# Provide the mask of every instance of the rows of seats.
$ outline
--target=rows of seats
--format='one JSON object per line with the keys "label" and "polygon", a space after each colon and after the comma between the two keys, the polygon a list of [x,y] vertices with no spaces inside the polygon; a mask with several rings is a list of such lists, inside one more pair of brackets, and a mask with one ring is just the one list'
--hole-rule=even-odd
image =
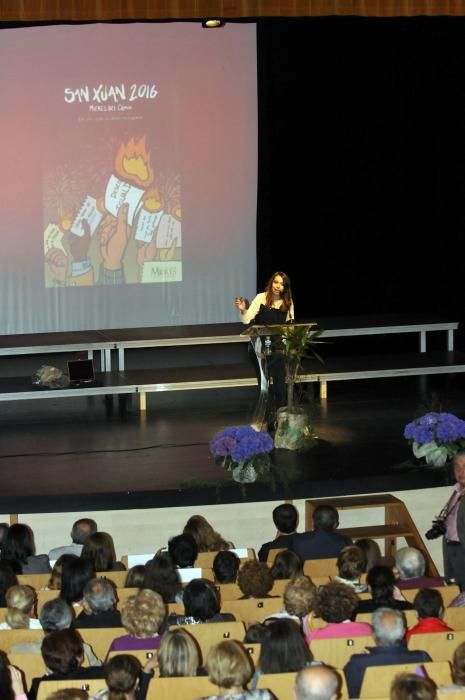
{"label": "rows of seats", "polygon": [[[233,614],[235,621],[210,624],[198,624],[186,626],[186,630],[196,638],[201,654],[201,663],[205,663],[209,648],[223,639],[243,640],[249,626],[281,611],[284,607],[283,596],[288,580],[276,580],[269,598],[243,598],[243,593],[237,584],[216,584],[222,603],[220,612]],[[452,683],[450,662],[455,648],[465,640],[465,608],[447,608],[459,592],[458,586],[446,586],[439,589],[446,607],[445,621],[453,628],[454,632],[413,635],[409,642],[409,649],[420,649],[429,653],[432,661],[424,666],[427,675],[440,685],[448,686]],[[372,636],[333,639],[316,639],[311,642],[312,657],[337,670],[341,678],[340,698],[348,698],[343,669],[353,654],[361,653],[374,644]],[[22,670],[29,686],[32,678],[44,675],[44,663],[38,654],[12,654],[10,648],[20,641],[31,641],[44,635],[41,630],[1,630],[0,635],[0,647],[8,653],[10,662]],[[162,679],[155,677],[150,684],[148,698],[191,698],[216,694],[218,690],[207,678]],[[366,672],[359,697],[370,699],[387,697],[391,680],[399,671],[410,670],[410,665],[375,667]],[[112,641],[126,632],[124,628],[106,628],[90,629],[84,628],[79,630],[83,640],[89,644],[99,658],[105,659]],[[318,587],[334,581],[338,575],[337,558],[304,560],[304,572]],[[270,688],[278,699],[292,697],[296,673],[261,675],[258,688]],[[45,603],[59,595],[58,590],[47,590],[50,575],[46,574],[20,575],[19,582],[33,587],[37,593],[38,612]],[[110,571],[97,574],[113,581],[116,588],[118,609],[122,609],[128,597],[137,594],[139,588],[125,588],[127,571]],[[217,552],[205,552],[198,555],[191,573],[214,582],[213,563]],[[67,681],[56,683],[51,689],[50,682],[40,684],[39,699],[45,699],[52,690],[64,685],[82,687],[83,681]],[[247,644],[246,648],[256,669],[260,653],[260,644]],[[327,625],[324,620],[311,613],[307,621],[308,631]],[[412,627],[417,621],[416,611],[406,610],[404,614],[408,627]],[[168,613],[184,614],[183,604],[171,603],[166,606]],[[105,686],[101,680],[84,681],[90,692]],[[254,549],[246,549],[241,557],[242,563],[256,558]],[[419,589],[409,589],[402,592],[406,600],[413,601]],[[157,651],[141,651],[136,653],[142,663]],[[357,615],[357,621],[372,622],[372,613]],[[270,566],[280,550],[270,549],[267,562]],[[369,598],[370,593],[358,593],[360,599]],[[6,613],[0,609],[0,622]]]}

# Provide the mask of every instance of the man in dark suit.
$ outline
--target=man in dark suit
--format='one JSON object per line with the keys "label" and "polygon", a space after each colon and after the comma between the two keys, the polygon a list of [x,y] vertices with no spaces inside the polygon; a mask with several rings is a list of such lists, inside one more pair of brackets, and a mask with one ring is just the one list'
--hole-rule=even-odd
{"label": "man in dark suit", "polygon": [[[372,617],[373,635],[376,643],[376,647],[368,647],[368,653],[353,654],[344,669],[350,698],[359,698],[365,670],[368,666],[381,666],[406,663],[424,663],[432,660],[426,652],[419,650],[408,650],[403,641],[405,634],[405,626],[401,611],[385,608],[379,608],[374,612]],[[381,695],[389,695],[389,688],[380,688]]]}
{"label": "man in dark suit", "polygon": [[284,503],[276,507],[272,512],[273,521],[277,529],[277,534],[275,539],[263,544],[258,553],[258,560],[266,563],[270,549],[285,548],[289,548],[297,528],[298,522],[298,511],[293,505]]}
{"label": "man in dark suit", "polygon": [[339,520],[337,511],[334,507],[327,505],[320,505],[314,510],[313,517],[313,522],[314,530],[300,534],[295,534],[292,539],[291,543],[288,547],[298,554],[302,560],[330,558],[337,557],[343,548],[352,544],[352,539],[340,534],[335,531],[339,524]]}

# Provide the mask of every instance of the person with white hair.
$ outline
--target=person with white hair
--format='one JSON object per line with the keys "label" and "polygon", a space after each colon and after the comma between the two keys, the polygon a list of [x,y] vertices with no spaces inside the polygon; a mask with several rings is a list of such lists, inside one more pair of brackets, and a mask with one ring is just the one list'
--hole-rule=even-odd
{"label": "person with white hair", "polygon": [[75,623],[76,628],[122,627],[122,623],[120,613],[116,608],[116,591],[114,585],[110,580],[103,578],[94,578],[87,583],[84,589],[83,610],[76,618]]}
{"label": "person with white hair", "polygon": [[[432,660],[424,650],[408,650],[404,643],[406,629],[401,611],[388,608],[379,608],[373,613],[372,620],[373,634],[376,646],[367,648],[368,653],[353,654],[344,669],[350,698],[359,698],[365,669],[370,666],[380,666],[407,663],[421,663]],[[380,693],[388,694],[388,689],[380,689]]]}
{"label": "person with white hair", "polygon": [[431,588],[445,585],[444,580],[440,577],[425,576],[425,572],[426,566],[425,559],[421,551],[413,547],[403,547],[396,552],[395,563],[398,575],[397,586],[400,590],[418,588]]}
{"label": "person with white hair", "polygon": [[337,700],[341,683],[341,680],[334,669],[321,665],[321,666],[306,667],[297,673],[294,691],[294,696],[295,700]]}

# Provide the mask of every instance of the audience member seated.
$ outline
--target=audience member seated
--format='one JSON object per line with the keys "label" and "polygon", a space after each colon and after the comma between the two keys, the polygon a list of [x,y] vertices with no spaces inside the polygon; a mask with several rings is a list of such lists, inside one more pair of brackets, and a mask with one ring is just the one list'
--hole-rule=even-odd
{"label": "audience member seated", "polygon": [[268,556],[270,549],[286,548],[290,546],[293,536],[296,532],[298,524],[298,510],[291,504],[282,504],[274,508],[272,515],[274,524],[277,529],[276,536],[274,540],[264,543],[261,547],[258,553],[258,559],[263,562],[267,561]]}
{"label": "audience member seated", "polygon": [[213,563],[213,569],[216,581],[220,584],[235,583],[237,579],[237,575],[240,565],[240,559],[234,552],[226,550],[221,550],[215,557]]}
{"label": "audience member seated", "polygon": [[13,569],[10,563],[7,561],[0,560],[0,608],[6,607],[6,591],[12,586],[18,585],[18,580],[16,574]]}
{"label": "audience member seated", "polygon": [[425,569],[426,567],[424,555],[417,549],[412,547],[404,547],[397,551],[395,559],[395,565],[398,575],[396,585],[400,590],[416,588],[431,588],[445,585],[444,580],[440,577],[435,577],[425,576]]}
{"label": "audience member seated", "polygon": [[242,566],[239,571],[237,579],[238,584],[243,595],[242,599],[251,598],[261,598],[272,597],[269,595],[274,582],[270,569],[265,563],[254,560],[247,560]]}
{"label": "audience member seated", "polygon": [[6,537],[7,532],[9,528],[9,524],[4,522],[0,523],[0,555],[1,553],[2,547]]}
{"label": "audience member seated", "polygon": [[145,574],[143,584],[143,589],[150,589],[160,594],[165,603],[178,603],[182,602],[182,585],[179,573],[173,562],[169,552],[160,552],[150,561],[145,565]]}
{"label": "audience member seated", "polygon": [[295,700],[338,700],[341,680],[336,672],[331,668],[324,666],[313,666],[299,671],[296,677],[294,692]]}
{"label": "audience member seated", "polygon": [[392,683],[390,690],[390,700],[435,700],[437,697],[437,688],[435,684],[431,679],[417,675],[413,673],[405,673],[397,676]]}
{"label": "audience member seated", "polygon": [[349,547],[345,547],[339,554],[337,561],[338,574],[334,579],[336,582],[343,583],[353,588],[356,593],[362,593],[368,591],[368,586],[360,582],[360,577],[366,570],[366,557],[364,551],[355,545]]}
{"label": "audience member seated", "polygon": [[260,674],[297,672],[312,664],[312,654],[305,640],[299,624],[289,619],[268,620],[266,624],[267,631],[262,639],[258,667],[253,679],[252,686],[255,689]]}
{"label": "audience member seated", "polygon": [[168,626],[177,624],[182,625],[206,623],[235,621],[235,616],[229,613],[220,613],[220,602],[219,595],[212,583],[205,579],[194,579],[185,587],[183,595],[184,611],[183,615],[172,614],[168,616],[167,623]]}
{"label": "audience member seated", "polygon": [[316,588],[308,577],[303,575],[294,578],[289,581],[284,591],[283,597],[284,609],[276,613],[269,615],[267,619],[290,618],[303,625],[306,617],[313,609],[314,600]]}
{"label": "audience member seated", "polygon": [[261,644],[264,638],[268,633],[268,627],[266,621],[262,623],[255,623],[250,625],[247,629],[243,640],[244,644]]}
{"label": "audience member seated", "polygon": [[373,567],[378,565],[383,564],[383,559],[380,548],[377,542],[369,538],[359,538],[354,544],[358,547],[364,552],[366,560],[366,567],[365,572],[367,572]]}
{"label": "audience member seated", "polygon": [[120,612],[115,609],[116,599],[116,595],[114,585],[108,579],[102,578],[94,578],[89,581],[84,588],[83,609],[77,617],[74,624],[76,628],[100,628],[122,627]]}
{"label": "audience member seated", "polygon": [[[65,688],[52,693],[47,696],[47,700],[97,700],[97,695],[96,695],[89,699],[89,694],[84,690],[76,688]],[[102,697],[103,698],[108,696],[98,695],[98,698]]]}
{"label": "audience member seated", "polygon": [[73,554],[80,557],[80,555],[84,544],[88,537],[96,533],[98,529],[97,524],[93,519],[83,518],[78,520],[74,523],[70,534],[72,542],[70,544],[54,548],[49,553],[49,557],[50,561],[55,561],[60,558],[63,554]]}
{"label": "audience member seated", "polygon": [[465,693],[465,642],[463,642],[457,646],[454,652],[452,660],[452,676],[453,684],[450,686],[440,688],[441,693]]}
{"label": "audience member seated", "polygon": [[225,540],[218,532],[216,532],[204,517],[200,515],[194,515],[189,519],[184,528],[183,533],[193,537],[197,546],[198,552],[208,552],[234,548],[234,544]]}
{"label": "audience member seated", "polygon": [[143,589],[136,595],[129,597],[124,604],[121,615],[121,621],[128,634],[115,638],[110,646],[109,651],[129,651],[149,649],[158,649],[160,645],[159,631],[166,614],[164,602],[159,594],[149,589]]}
{"label": "audience member seated", "polygon": [[81,558],[88,559],[92,561],[96,572],[113,571],[124,571],[126,568],[123,563],[116,560],[116,556],[113,539],[107,532],[97,532],[88,537],[85,542],[81,552]]}
{"label": "audience member seated", "polygon": [[[70,628],[72,625],[74,617],[72,608],[62,599],[58,597],[46,602],[43,606],[39,615],[39,620],[45,635],[32,641],[15,643],[11,647],[11,653],[40,653],[44,636],[52,632]],[[89,666],[102,666],[101,661],[97,658],[89,644],[83,642],[84,652]]]}
{"label": "audience member seated", "polygon": [[317,617],[321,618],[328,623],[325,627],[314,629],[306,635],[307,644],[316,639],[321,639],[369,635],[373,632],[371,626],[364,622],[353,622],[351,619],[359,602],[359,598],[353,588],[342,583],[333,582],[321,587],[314,597],[314,611]]}
{"label": "audience member seated", "polygon": [[79,558],[68,560],[64,565],[62,569],[60,597],[74,607],[81,607],[83,603],[84,589],[87,583],[95,577],[95,573],[94,566],[92,561]]}
{"label": "audience member seated", "polygon": [[115,656],[105,664],[105,678],[108,689],[107,691],[97,693],[91,700],[145,700],[150,680],[153,676],[154,660],[152,659],[148,660],[143,669],[137,658],[131,655],[125,654],[120,654]]}
{"label": "audience member seated", "polygon": [[5,629],[41,629],[41,625],[35,616],[36,593],[30,586],[17,585],[9,588],[6,593],[6,597],[7,609],[5,618],[5,622],[0,623],[0,630]]}
{"label": "audience member seated", "polygon": [[372,612],[378,608],[383,607],[399,610],[413,609],[413,604],[405,600],[400,592],[395,586],[395,579],[394,574],[391,568],[379,565],[374,567],[368,572],[367,579],[369,590],[371,594],[371,600],[360,600],[356,610],[356,614],[368,612]]}
{"label": "audience member seated", "polygon": [[240,642],[225,640],[211,647],[207,657],[206,666],[211,682],[219,687],[220,695],[216,696],[210,696],[207,700],[215,700],[225,696],[232,700],[258,699],[263,700],[272,700],[272,696],[267,689],[255,690],[248,690],[246,686],[253,674],[253,667],[251,659]]}
{"label": "audience member seated", "polygon": [[347,546],[352,545],[351,539],[336,532],[339,522],[338,512],[334,507],[327,505],[321,505],[316,507],[313,513],[313,524],[314,530],[294,535],[289,548],[293,550],[303,560],[329,558],[337,557],[342,549]]}
{"label": "audience member seated", "polygon": [[444,610],[444,606],[442,598],[439,592],[433,589],[421,589],[414,598],[414,607],[417,613],[419,622],[415,625],[407,632],[406,636],[407,642],[413,634],[417,634],[435,632],[443,632],[454,631],[443,620]]}
{"label": "audience member seated", "polygon": [[61,590],[61,586],[62,574],[63,568],[68,562],[73,561],[78,559],[77,555],[71,554],[63,554],[56,560],[53,566],[50,578],[46,588],[49,590]]}
{"label": "audience member seated", "polygon": [[176,568],[191,568],[193,567],[198,554],[198,549],[195,540],[191,535],[185,534],[172,537],[168,543],[168,550],[171,557],[172,561]]}
{"label": "audience member seated", "polygon": [[378,608],[373,614],[372,620],[373,634],[376,646],[367,648],[369,653],[354,654],[344,668],[350,698],[359,698],[365,669],[370,666],[380,666],[407,663],[416,663],[420,664],[432,660],[426,652],[419,650],[408,650],[404,644],[405,627],[401,611],[387,608]]}
{"label": "audience member seated", "polygon": [[145,575],[145,565],[136,565],[129,569],[125,582],[125,588],[143,588],[143,586]]}
{"label": "audience member seated", "polygon": [[27,700],[26,693],[22,680],[22,676],[20,671],[14,667],[9,665],[7,658],[4,652],[0,651],[0,696],[1,700]]}
{"label": "audience member seated", "polygon": [[284,550],[276,554],[273,564],[271,568],[271,573],[274,580],[290,579],[299,576],[303,575],[303,563],[299,556],[290,550]]}
{"label": "audience member seated", "polygon": [[158,653],[158,661],[160,677],[190,677],[198,675],[205,675],[205,671],[200,668],[200,654],[198,645],[194,638],[183,628],[174,628],[169,630],[163,635]]}
{"label": "audience member seated", "polygon": [[2,547],[1,558],[8,561],[17,574],[27,574],[50,573],[51,569],[48,556],[45,554],[36,555],[34,537],[32,529],[28,526],[24,524],[14,524],[8,530]]}
{"label": "audience member seated", "polygon": [[45,637],[42,643],[41,653],[46,667],[50,672],[39,678],[34,678],[28,695],[28,700],[36,700],[39,686],[42,680],[59,680],[78,679],[103,678],[103,667],[82,667],[84,656],[83,644],[78,632],[72,629],[66,629],[61,631],[53,632]]}

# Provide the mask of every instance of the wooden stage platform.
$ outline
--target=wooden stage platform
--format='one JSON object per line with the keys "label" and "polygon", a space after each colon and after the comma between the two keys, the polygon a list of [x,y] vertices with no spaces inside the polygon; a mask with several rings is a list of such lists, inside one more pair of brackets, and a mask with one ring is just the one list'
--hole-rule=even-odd
{"label": "wooden stage platform", "polygon": [[[54,353],[11,355],[0,362],[0,442],[0,513],[72,511],[188,505],[327,496],[439,486],[449,482],[448,472],[426,470],[411,463],[411,450],[402,435],[406,422],[436,406],[465,418],[465,355],[451,348],[451,328],[430,329],[432,352],[421,352],[422,331],[415,328],[402,335],[390,335],[359,339],[357,350],[346,355],[341,340],[324,347],[326,373],[351,372],[353,381],[333,381],[328,400],[321,399],[316,391],[312,403],[317,446],[306,454],[277,450],[274,454],[274,482],[247,486],[244,492],[213,460],[207,447],[214,434],[226,426],[250,422],[257,393],[244,342],[218,344],[186,347],[144,347],[125,352],[125,371],[106,372],[98,379],[103,384],[87,389],[43,390],[30,387],[31,368],[45,361],[60,367],[69,357],[69,346]],[[146,411],[140,412],[140,387],[149,387]],[[372,360],[361,354],[369,344]],[[126,392],[120,401],[110,395]],[[113,347],[113,361],[119,352]]]}

